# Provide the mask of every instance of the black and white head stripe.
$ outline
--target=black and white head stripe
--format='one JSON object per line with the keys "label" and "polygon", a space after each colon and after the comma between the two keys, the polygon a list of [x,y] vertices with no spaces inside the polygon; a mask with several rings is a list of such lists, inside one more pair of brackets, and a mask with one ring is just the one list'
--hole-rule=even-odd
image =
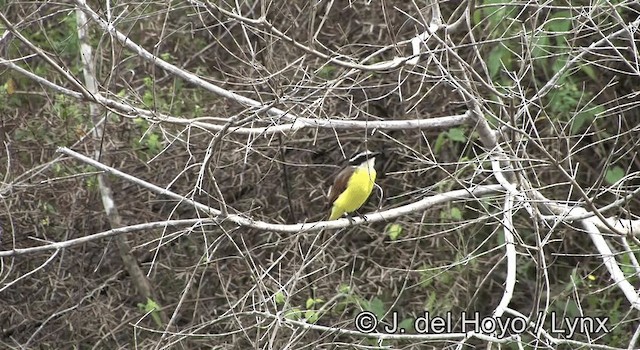
{"label": "black and white head stripe", "polygon": [[371,159],[381,154],[379,153],[381,152],[374,152],[367,150],[354,155],[350,160],[349,158],[349,164],[354,165],[358,165],[363,163],[370,159]]}

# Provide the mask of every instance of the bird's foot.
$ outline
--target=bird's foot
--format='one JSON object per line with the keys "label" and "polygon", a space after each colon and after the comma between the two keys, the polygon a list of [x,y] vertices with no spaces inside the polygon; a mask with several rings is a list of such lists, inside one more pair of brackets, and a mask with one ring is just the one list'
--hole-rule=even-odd
{"label": "bird's foot", "polygon": [[345,217],[349,220],[350,224],[355,224],[355,221],[352,215],[347,213],[346,215],[345,213]]}
{"label": "bird's foot", "polygon": [[365,215],[360,213],[361,212],[356,211],[356,213],[363,221],[368,222],[368,221]]}

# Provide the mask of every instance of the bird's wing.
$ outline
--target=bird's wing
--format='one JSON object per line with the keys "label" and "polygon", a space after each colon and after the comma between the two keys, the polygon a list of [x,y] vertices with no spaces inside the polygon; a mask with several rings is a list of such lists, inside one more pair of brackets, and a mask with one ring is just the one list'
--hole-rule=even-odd
{"label": "bird's wing", "polygon": [[349,179],[352,174],[354,170],[352,166],[348,166],[341,170],[336,177],[332,186],[330,187],[328,197],[328,201],[330,205],[337,199],[342,192],[344,192],[347,186]]}

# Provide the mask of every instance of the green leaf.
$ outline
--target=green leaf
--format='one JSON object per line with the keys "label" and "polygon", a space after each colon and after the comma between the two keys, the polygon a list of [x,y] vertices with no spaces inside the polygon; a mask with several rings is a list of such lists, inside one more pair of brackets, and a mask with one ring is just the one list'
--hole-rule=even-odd
{"label": "green leaf", "polygon": [[160,53],[160,58],[165,61],[170,62],[171,62],[172,57],[170,53],[162,53],[161,55]]}
{"label": "green leaf", "polygon": [[433,292],[431,293],[429,293],[427,300],[425,303],[425,310],[430,311],[434,310],[434,307],[436,303],[436,298],[437,294]]}
{"label": "green leaf", "polygon": [[461,142],[463,143],[467,141],[467,137],[465,136],[464,131],[460,128],[452,128],[448,130],[447,135],[448,139],[449,139],[455,142]]}
{"label": "green leaf", "polygon": [[4,85],[4,87],[6,91],[7,94],[10,95],[14,94],[16,90],[16,84],[14,80],[10,77],[9,77]]}
{"label": "green leaf", "polygon": [[151,316],[155,323],[160,327],[164,326],[163,325],[161,318],[157,310],[161,308],[159,304],[152,299],[148,297],[146,304],[138,303],[138,306],[141,310],[142,311],[146,313],[150,313]]}
{"label": "green leaf", "polygon": [[318,298],[312,299],[314,298],[308,298],[306,302],[306,308],[308,309],[312,309],[315,305],[320,304],[324,302],[323,299]]}
{"label": "green leaf", "polygon": [[429,266],[425,264],[420,268],[424,270],[420,272],[420,279],[419,283],[421,287],[427,288],[431,287],[435,280],[435,274],[433,270],[429,270]]}
{"label": "green leaf", "polygon": [[387,234],[391,240],[396,240],[401,234],[403,230],[402,226],[398,224],[388,224],[385,230]]}
{"label": "green leaf", "polygon": [[284,317],[293,320],[299,320],[302,316],[302,311],[298,308],[292,308],[293,309],[286,311]]}
{"label": "green leaf", "polygon": [[456,207],[452,207],[450,211],[450,217],[453,219],[458,220],[462,220],[462,213],[460,209]]}
{"label": "green leaf", "polygon": [[553,13],[550,18],[545,24],[545,27],[553,31],[560,32],[567,32],[571,27],[571,22],[573,17],[570,11],[558,11],[560,12]]}
{"label": "green leaf", "polygon": [[604,112],[604,108],[599,105],[594,107],[586,109],[580,112],[573,118],[571,126],[571,134],[575,135],[584,130],[583,126],[590,124],[594,121],[597,115]]}
{"label": "green leaf", "polygon": [[[552,51],[555,53],[565,53],[568,51],[567,34],[573,24],[571,20],[572,16],[569,11],[560,11],[552,15],[549,21],[545,24],[545,28],[550,32],[555,41],[555,46]],[[562,55],[554,63],[552,68],[553,74],[557,73],[566,63],[567,59],[567,55]]]}
{"label": "green leaf", "polygon": [[368,304],[367,311],[373,312],[379,320],[380,319],[384,316],[386,310],[383,301],[377,297],[374,297]]}
{"label": "green leaf", "polygon": [[582,129],[583,126],[588,122],[589,122],[589,118],[588,115],[584,114],[577,114],[573,119],[571,125],[570,134],[574,135],[578,134]]}
{"label": "green leaf", "polygon": [[[484,114],[485,119],[489,122],[490,126],[494,127],[495,128],[501,125],[499,122],[498,118],[495,115],[491,114]],[[499,103],[502,102],[497,98],[493,99],[493,100]],[[476,132],[473,132],[472,135],[476,134]]]}
{"label": "green leaf", "polygon": [[[481,10],[482,12],[482,17],[487,18],[493,29],[501,25],[504,25],[506,21],[504,20],[507,18],[512,18],[509,15],[512,11],[507,12],[507,7],[503,6],[497,6],[487,7]],[[499,4],[504,2],[499,0],[484,0],[482,5],[486,5]]]}
{"label": "green leaf", "polygon": [[[559,72],[566,64],[568,59],[568,54],[560,54],[555,60],[552,65],[552,70],[553,74],[555,74]],[[558,84],[563,84],[567,76],[566,71],[558,80]]]}
{"label": "green leaf", "polygon": [[402,320],[398,325],[399,329],[405,329],[403,330],[408,331],[412,332],[415,331],[414,327],[415,319],[413,318],[409,318]]}
{"label": "green leaf", "polygon": [[349,294],[351,290],[350,286],[345,284],[341,284],[338,288],[338,292],[342,294]]}
{"label": "green leaf", "polygon": [[500,247],[506,243],[505,238],[503,232],[500,232],[497,236],[497,242]]}
{"label": "green leaf", "polygon": [[152,88],[153,86],[153,81],[151,77],[148,76],[143,78],[144,85],[148,88]]}
{"label": "green leaf", "polygon": [[439,154],[447,139],[447,133],[445,132],[441,132],[436,140],[434,147],[434,152],[437,154]]}
{"label": "green leaf", "polygon": [[571,299],[568,299],[565,304],[565,308],[566,316],[572,318],[581,316],[580,308],[578,306],[575,300]]}
{"label": "green leaf", "polygon": [[477,10],[476,10],[473,12],[472,21],[474,25],[474,26],[478,25],[483,18],[482,12]]}
{"label": "green leaf", "polygon": [[548,58],[544,57],[549,54],[549,38],[546,33],[542,32],[538,36],[533,38],[532,43],[532,49],[531,54],[534,59],[544,58],[542,62],[546,62]]}
{"label": "green leaf", "polygon": [[625,176],[625,172],[624,169],[618,166],[615,166],[615,167],[608,169],[605,175],[605,181],[610,184],[613,184],[620,180]]}
{"label": "green leaf", "polygon": [[[474,25],[478,25],[482,20],[487,19],[490,24],[494,24],[493,16],[501,15],[504,11],[504,9],[498,6],[491,7],[485,7],[480,9],[476,9],[473,14],[473,18],[472,18]],[[496,4],[502,2],[499,0],[485,0],[480,3],[485,6],[487,5]]]}
{"label": "green leaf", "polygon": [[624,274],[628,280],[630,280],[635,277],[636,272],[630,257],[629,254],[623,254],[620,259],[620,266]]}
{"label": "green leaf", "polygon": [[[446,286],[446,285],[450,285],[454,281],[454,277],[453,276],[449,271],[450,270],[446,270],[439,274],[438,277],[438,282]],[[461,259],[456,259],[459,260]]]}
{"label": "green leaf", "polygon": [[328,79],[332,78],[336,69],[336,67],[331,65],[324,65],[317,73],[318,77],[326,79]]}
{"label": "green leaf", "polygon": [[277,292],[274,296],[275,303],[279,305],[284,304],[284,303],[286,299],[284,293],[280,292]]}
{"label": "green leaf", "polygon": [[575,110],[581,97],[588,98],[585,92],[579,90],[577,85],[573,80],[569,79],[557,89],[550,92],[548,96],[549,100],[548,104],[554,120],[568,120],[568,116],[570,112]]}
{"label": "green leaf", "polygon": [[319,313],[313,310],[309,310],[305,312],[305,319],[306,319],[308,323],[315,323],[318,321],[319,317]]}
{"label": "green leaf", "polygon": [[138,126],[136,127],[144,128],[144,129],[148,128],[149,124],[148,123],[145,119],[138,117],[133,120],[134,125]]}
{"label": "green leaf", "polygon": [[581,70],[590,78],[594,81],[598,81],[598,77],[596,72],[592,66],[587,64],[583,64],[581,65],[580,66],[580,70]]}
{"label": "green leaf", "polygon": [[147,302],[144,306],[144,311],[146,312],[150,312],[154,311],[159,308],[159,306],[155,301],[148,297]]}
{"label": "green leaf", "polygon": [[440,212],[440,217],[441,221],[446,222],[448,222],[454,220],[462,220],[462,213],[460,209],[455,207],[451,207],[448,211],[444,210]]}
{"label": "green leaf", "polygon": [[506,47],[501,44],[494,47],[489,54],[486,62],[489,73],[492,78],[496,76],[499,72],[503,65],[507,68],[511,66],[512,56],[511,52]]}
{"label": "green leaf", "polygon": [[151,152],[154,153],[158,153],[161,148],[160,134],[153,133],[149,134],[147,140],[146,139],[146,144]]}
{"label": "green leaf", "polygon": [[149,107],[154,105],[154,94],[150,91],[148,90],[144,92],[143,97],[143,102],[146,106],[150,106]]}

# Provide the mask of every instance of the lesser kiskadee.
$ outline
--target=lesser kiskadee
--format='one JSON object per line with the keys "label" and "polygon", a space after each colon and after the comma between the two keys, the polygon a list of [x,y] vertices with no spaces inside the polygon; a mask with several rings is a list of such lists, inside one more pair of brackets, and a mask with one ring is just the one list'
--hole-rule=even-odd
{"label": "lesser kiskadee", "polygon": [[376,165],[376,157],[381,156],[380,152],[365,151],[357,154],[349,160],[349,165],[340,171],[336,177],[333,184],[329,189],[328,200],[332,207],[329,220],[334,220],[339,218],[346,213],[352,213],[361,207],[369,197],[373,189],[377,174],[375,167]]}

